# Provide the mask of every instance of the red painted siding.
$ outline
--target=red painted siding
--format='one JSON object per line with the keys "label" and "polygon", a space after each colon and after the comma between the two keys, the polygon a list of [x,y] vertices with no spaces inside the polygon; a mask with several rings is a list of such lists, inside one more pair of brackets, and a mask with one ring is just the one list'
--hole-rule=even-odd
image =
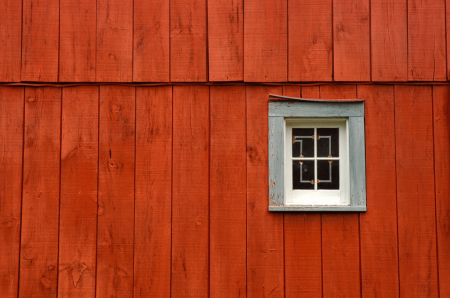
{"label": "red painted siding", "polygon": [[[450,114],[449,60],[449,0],[276,1],[236,0],[133,0],[35,0],[5,1],[0,4],[0,245],[0,297],[22,297],[388,297],[446,297],[450,295],[449,191]],[[365,98],[367,213],[274,213],[268,211],[268,176],[267,103],[269,93],[296,97],[330,99]]]}

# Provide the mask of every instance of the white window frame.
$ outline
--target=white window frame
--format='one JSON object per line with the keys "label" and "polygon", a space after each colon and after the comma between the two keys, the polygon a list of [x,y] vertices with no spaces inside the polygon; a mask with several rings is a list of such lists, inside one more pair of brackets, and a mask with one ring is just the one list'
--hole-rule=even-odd
{"label": "white window frame", "polygon": [[[287,165],[284,169],[285,197],[285,205],[349,205],[349,178],[348,145],[348,118],[287,118],[285,121],[285,150],[284,155],[285,157],[284,164]],[[292,158],[292,128],[309,128],[313,127],[315,131],[319,128],[339,128],[339,157],[333,157],[332,160],[339,160],[340,184],[339,190],[324,190],[317,189],[318,185],[316,180],[314,184],[315,190],[294,190],[293,187],[292,169],[291,165],[293,160],[328,160],[331,158],[323,158],[317,157],[317,147],[315,147],[314,157],[310,158]],[[315,166],[315,176],[317,176],[317,163]],[[318,141],[315,138],[314,143]]]}
{"label": "white window frame", "polygon": [[[366,211],[365,160],[364,120],[364,100],[349,100],[329,101],[302,99],[280,96],[270,95],[271,98],[277,98],[277,100],[269,100],[269,211]],[[344,171],[340,171],[340,190],[337,196],[335,191],[319,190],[292,190],[292,138],[291,124],[296,125],[317,126],[329,127],[329,123],[335,123],[341,120],[345,125],[345,136],[340,135],[339,144],[344,143],[348,148],[340,148],[340,155],[346,165]],[[345,138],[343,143],[340,138]],[[345,152],[345,157],[341,152]]]}

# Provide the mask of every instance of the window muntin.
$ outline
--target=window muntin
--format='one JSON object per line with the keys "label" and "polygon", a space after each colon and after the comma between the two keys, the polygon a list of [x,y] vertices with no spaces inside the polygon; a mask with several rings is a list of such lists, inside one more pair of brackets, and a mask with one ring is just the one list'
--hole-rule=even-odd
{"label": "window muntin", "polygon": [[348,190],[349,186],[348,163],[348,118],[285,118],[285,155],[284,167],[285,205],[350,205]]}

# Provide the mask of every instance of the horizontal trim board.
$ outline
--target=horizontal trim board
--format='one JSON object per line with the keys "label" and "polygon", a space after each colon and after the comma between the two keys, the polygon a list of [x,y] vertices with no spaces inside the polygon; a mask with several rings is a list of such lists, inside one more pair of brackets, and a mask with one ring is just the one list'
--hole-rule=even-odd
{"label": "horizontal trim board", "polygon": [[279,212],[288,211],[286,212],[293,211],[305,211],[309,212],[314,211],[320,212],[324,211],[327,212],[327,211],[334,212],[364,212],[368,209],[364,206],[359,206],[355,207],[349,206],[298,206],[293,205],[295,206],[269,206],[269,211],[281,211]]}
{"label": "horizontal trim board", "polygon": [[304,101],[300,102],[292,102],[288,103],[284,102],[269,102],[269,117],[320,117],[338,117],[364,117],[364,102],[322,102],[315,102]]}

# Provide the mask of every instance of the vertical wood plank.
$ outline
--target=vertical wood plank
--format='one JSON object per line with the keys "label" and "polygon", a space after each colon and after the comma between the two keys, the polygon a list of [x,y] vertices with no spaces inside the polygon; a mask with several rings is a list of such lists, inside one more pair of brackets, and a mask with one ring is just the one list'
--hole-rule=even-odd
{"label": "vertical wood plank", "polygon": [[173,179],[172,202],[172,268],[171,291],[172,297],[207,297],[209,293],[209,254],[209,121],[209,86],[173,86]]}
{"label": "vertical wood plank", "polygon": [[286,298],[303,297],[322,297],[322,282],[321,225],[321,214],[315,213],[307,214],[285,213],[285,254],[286,294]]}
{"label": "vertical wood plank", "polygon": [[447,81],[450,77],[450,0],[446,0],[446,32],[447,50]]}
{"label": "vertical wood plank", "polygon": [[433,151],[432,100],[432,91],[430,86],[395,86],[395,117],[397,192],[399,259],[400,289],[400,297],[438,297],[437,282],[436,235]]}
{"label": "vertical wood plank", "polygon": [[268,213],[268,133],[268,94],[282,94],[282,87],[246,86],[247,114],[247,297],[284,297],[283,217],[283,213]]}
{"label": "vertical wood plank", "polygon": [[301,88],[301,96],[302,98],[315,99],[319,99],[320,97],[320,86],[309,86],[305,87],[305,86]]}
{"label": "vertical wood plank", "polygon": [[133,30],[133,0],[97,0],[97,43],[96,77],[96,81],[101,82],[132,82],[132,76]]}
{"label": "vertical wood plank", "polygon": [[59,0],[23,0],[22,58],[21,81],[30,81],[53,82],[58,81],[58,65],[59,35]]}
{"label": "vertical wood plank", "polygon": [[98,87],[94,86],[63,87],[62,102],[61,176],[59,258],[58,297],[95,297],[96,255],[97,227],[97,197],[98,153]]}
{"label": "vertical wood plank", "polygon": [[407,0],[371,0],[371,49],[372,81],[407,81],[407,59],[408,55],[407,30]]}
{"label": "vertical wood plank", "polygon": [[58,229],[59,219],[60,157],[61,90],[59,88],[41,87],[39,88],[25,88],[25,105],[23,181],[22,218],[20,266],[20,280],[19,297],[27,298],[32,297],[57,297]]}
{"label": "vertical wood plank", "polygon": [[336,213],[322,214],[322,247],[323,269],[323,297],[360,297],[360,282],[359,259],[359,242],[358,219],[358,214],[352,213],[343,214]]}
{"label": "vertical wood plank", "polygon": [[358,85],[357,96],[365,99],[366,157],[367,212],[360,214],[360,232],[362,293],[362,297],[399,297],[398,272],[397,223],[396,181],[395,172],[395,147],[394,114],[394,93],[393,86]]}
{"label": "vertical wood plank", "polygon": [[15,82],[20,81],[21,63],[22,12],[22,2],[15,0],[4,0],[0,2],[0,11],[2,12],[2,16],[0,19],[0,47],[2,50],[2,55],[0,55],[0,81],[5,82]]}
{"label": "vertical wood plank", "polygon": [[210,93],[211,120],[210,171],[210,251],[210,297],[246,297],[246,151],[245,86],[224,86],[216,87],[212,86]]}
{"label": "vertical wood plank", "polygon": [[244,0],[244,20],[244,80],[250,82],[274,82],[287,81],[287,0],[272,1],[270,0]]}
{"label": "vertical wood plank", "polygon": [[171,240],[171,190],[172,168],[172,86],[145,88],[136,88],[136,162],[135,234],[134,283],[134,297],[170,297]]}
{"label": "vertical wood plank", "polygon": [[[359,297],[360,293],[359,230],[359,219],[357,213],[324,213],[322,216],[322,249],[323,271],[323,297]],[[349,99],[356,98],[356,85],[327,85],[320,87],[320,99]]]}
{"label": "vertical wood plank", "polygon": [[97,251],[97,282],[96,297],[100,298],[121,297],[133,297],[133,257],[134,225],[134,185],[135,163],[135,88],[126,86],[106,86],[100,86],[99,168],[98,222]]}
{"label": "vertical wood plank", "polygon": [[357,95],[356,92],[356,86],[354,85],[349,85],[345,84],[343,85],[324,85],[320,86],[320,98],[323,99],[355,99]]}
{"label": "vertical wood plank", "polygon": [[284,96],[294,97],[299,98],[301,97],[301,87],[296,85],[286,85],[285,87],[284,85],[282,91]]}
{"label": "vertical wood plank", "polygon": [[207,24],[206,15],[207,11],[206,4],[206,0],[172,0],[170,3],[170,16],[171,20],[170,25],[170,77],[172,82],[203,82],[207,81],[208,74],[207,63]]}
{"label": "vertical wood plank", "polygon": [[23,128],[24,98],[24,88],[0,87],[0,130],[0,177],[2,177],[0,181],[0,252],[0,297],[11,298],[18,297],[19,263],[20,235],[22,179]]}
{"label": "vertical wood plank", "polygon": [[243,7],[243,0],[234,0],[230,1],[222,0],[208,0],[208,35],[209,57],[209,81],[242,81],[244,77],[244,30]]}
{"label": "vertical wood plank", "polygon": [[60,0],[60,52],[59,81],[64,82],[95,82],[96,60],[96,1],[95,0]]}
{"label": "vertical wood plank", "polygon": [[[284,216],[285,266],[285,285],[286,291],[285,298],[308,297],[322,297],[322,277],[321,244],[321,213],[300,214],[296,212],[292,213],[286,212]],[[283,95],[295,97],[300,97],[300,87],[296,86],[283,86]],[[302,87],[305,97],[312,95],[312,98],[319,98],[318,94],[314,97],[312,87]],[[318,85],[315,89],[319,90]]]}
{"label": "vertical wood plank", "polygon": [[334,58],[334,81],[370,81],[370,45],[369,0],[335,0],[333,3],[333,24]]}
{"label": "vertical wood plank", "polygon": [[156,1],[134,0],[134,34],[133,81],[138,82],[169,82],[169,1],[159,0]]}
{"label": "vertical wood plank", "polygon": [[450,199],[450,186],[448,182],[450,179],[450,174],[448,168],[450,164],[450,144],[449,140],[450,130],[450,90],[449,86],[433,86],[434,137],[435,171],[436,211],[437,221],[438,266],[439,270],[438,274],[439,282],[440,297],[450,297],[450,267],[447,265],[450,264]]}
{"label": "vertical wood plank", "polygon": [[332,29],[332,0],[294,0],[288,2],[288,21],[289,43],[288,55],[289,63],[289,81],[332,81],[332,60],[333,56]]}
{"label": "vertical wood plank", "polygon": [[446,63],[445,26],[445,4],[444,0],[408,0],[408,80],[413,81],[443,81],[447,79]]}

